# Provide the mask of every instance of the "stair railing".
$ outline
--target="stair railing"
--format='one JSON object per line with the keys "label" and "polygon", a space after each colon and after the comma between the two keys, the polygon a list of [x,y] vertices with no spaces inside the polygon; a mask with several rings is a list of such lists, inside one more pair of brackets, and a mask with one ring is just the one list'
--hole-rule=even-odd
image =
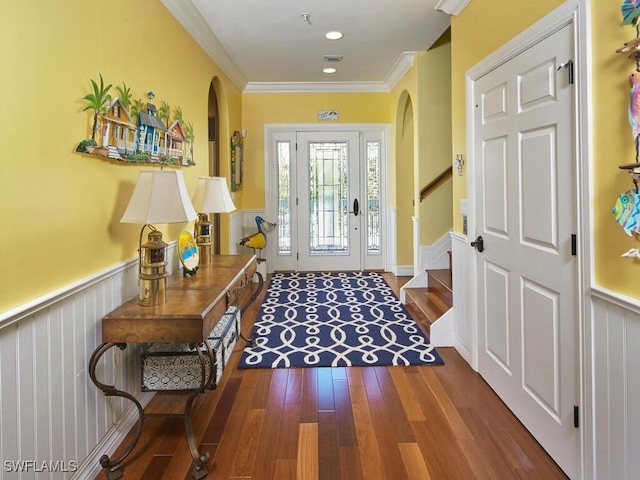
{"label": "stair railing", "polygon": [[452,177],[453,173],[453,166],[451,165],[444,170],[436,177],[424,187],[420,190],[420,203],[430,194],[441,184],[445,182],[448,178]]}

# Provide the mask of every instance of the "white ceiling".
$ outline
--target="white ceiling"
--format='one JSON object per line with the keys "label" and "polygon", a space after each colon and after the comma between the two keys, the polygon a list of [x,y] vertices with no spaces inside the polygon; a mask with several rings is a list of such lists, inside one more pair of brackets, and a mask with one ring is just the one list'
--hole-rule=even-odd
{"label": "white ceiling", "polygon": [[[398,69],[405,69],[398,75],[403,75],[406,70],[405,64],[412,61],[412,53],[426,50],[437,40],[450,24],[449,15],[434,9],[443,0],[270,0],[161,0],[171,13],[234,82],[245,91],[272,90],[281,91],[302,90],[383,91],[392,88]],[[344,39],[334,41],[326,40],[323,35],[331,29],[344,32]],[[344,59],[338,63],[324,61],[324,55],[341,55]],[[324,74],[322,68],[333,65],[338,71],[334,74]],[[310,23],[303,19],[303,14],[308,14]]]}

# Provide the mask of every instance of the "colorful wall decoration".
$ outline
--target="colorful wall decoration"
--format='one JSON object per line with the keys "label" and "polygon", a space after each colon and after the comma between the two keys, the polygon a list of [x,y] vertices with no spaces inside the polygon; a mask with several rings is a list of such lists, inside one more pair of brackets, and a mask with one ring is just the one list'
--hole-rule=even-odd
{"label": "colorful wall decoration", "polygon": [[631,127],[633,140],[635,148],[635,158],[633,162],[620,165],[619,168],[630,173],[634,188],[626,191],[619,195],[612,210],[618,224],[624,229],[625,233],[633,238],[633,247],[623,254],[622,257],[640,258],[640,252],[636,244],[636,236],[640,231],[640,197],[638,189],[638,182],[640,178],[640,28],[638,21],[640,14],[640,0],[624,0],[621,6],[622,25],[633,25],[637,36],[617,49],[616,53],[624,53],[635,62],[635,69],[629,73],[628,77],[630,86],[628,110],[628,119]]}
{"label": "colorful wall decoration", "polygon": [[[193,124],[184,122],[181,106],[172,110],[170,105],[163,100],[158,108],[153,102],[155,95],[151,90],[146,93],[147,101],[133,98],[130,88],[123,82],[114,88],[112,84],[106,85],[100,73],[98,82],[91,79],[92,92],[82,97],[86,104],[83,111],[92,111],[91,138],[82,140],[76,148],[78,152],[130,163],[143,163],[180,166],[190,166],[195,165],[193,158]],[[117,93],[115,97],[110,93],[112,86]]]}
{"label": "colorful wall decoration", "polygon": [[234,131],[231,141],[231,188],[232,192],[238,191],[242,184],[243,176],[243,139],[239,131]]}

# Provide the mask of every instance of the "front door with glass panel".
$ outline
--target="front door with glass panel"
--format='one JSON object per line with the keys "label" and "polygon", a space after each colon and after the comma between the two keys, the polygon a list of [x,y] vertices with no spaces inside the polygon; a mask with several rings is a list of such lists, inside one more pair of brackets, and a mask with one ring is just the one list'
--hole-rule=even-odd
{"label": "front door with glass panel", "polygon": [[302,271],[333,270],[359,270],[361,266],[361,219],[359,134],[355,132],[313,132],[297,134],[297,156],[298,160],[297,191],[298,206],[297,211],[298,243],[297,270]]}
{"label": "front door with glass panel", "polygon": [[380,270],[384,268],[383,248],[384,202],[383,188],[384,176],[384,129],[378,127],[361,130],[280,131],[270,134],[271,161],[267,163],[266,176],[275,180],[275,189],[265,213],[277,219],[278,227],[270,238],[270,271],[311,271]]}

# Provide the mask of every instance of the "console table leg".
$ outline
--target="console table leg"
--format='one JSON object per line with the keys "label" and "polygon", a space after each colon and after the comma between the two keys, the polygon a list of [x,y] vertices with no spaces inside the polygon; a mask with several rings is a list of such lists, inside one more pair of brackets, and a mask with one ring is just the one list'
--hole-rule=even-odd
{"label": "console table leg", "polygon": [[195,479],[199,479],[205,477],[208,472],[205,464],[209,461],[209,456],[208,452],[203,455],[200,454],[195,441],[192,423],[192,410],[193,402],[200,392],[196,392],[188,398],[185,408],[184,417],[185,431],[189,449],[194,462],[194,466],[192,474]]}
{"label": "console table leg", "polygon": [[89,366],[89,375],[94,384],[103,392],[105,396],[117,396],[125,398],[131,401],[136,407],[138,414],[138,420],[136,424],[136,431],[133,439],[121,455],[114,459],[110,459],[108,455],[103,455],[100,459],[100,463],[103,468],[108,469],[107,476],[108,480],[117,480],[123,476],[123,471],[122,462],[132,451],[140,438],[144,417],[144,412],[142,406],[134,396],[126,392],[119,390],[113,385],[106,385],[97,380],[95,371],[99,360],[104,353],[116,345],[122,350],[126,349],[127,344],[123,343],[103,343],[94,351],[90,359]]}
{"label": "console table leg", "polygon": [[[241,315],[245,313],[246,308],[253,303],[262,290],[264,285],[264,278],[260,272],[256,271],[254,274],[258,276],[258,285],[255,291],[245,304],[241,306]],[[246,342],[249,347],[255,346],[257,335],[251,338],[247,338],[240,332],[239,337]]]}

